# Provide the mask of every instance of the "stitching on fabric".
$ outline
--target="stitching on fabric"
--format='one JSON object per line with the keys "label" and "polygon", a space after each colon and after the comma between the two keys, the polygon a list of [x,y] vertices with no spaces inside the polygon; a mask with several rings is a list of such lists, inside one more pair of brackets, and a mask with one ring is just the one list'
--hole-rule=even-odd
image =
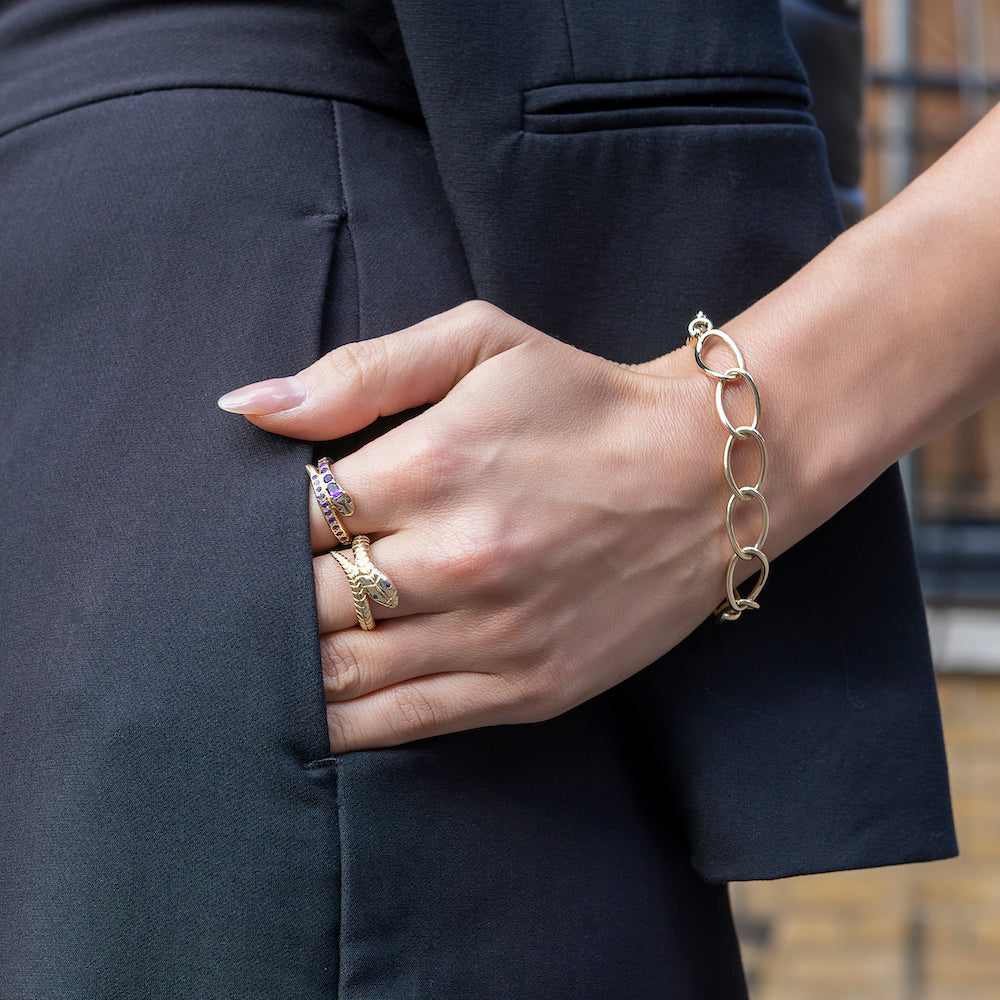
{"label": "stitching on fabric", "polygon": [[528,94],[576,84],[583,86],[589,85],[672,82],[711,80],[758,80],[790,83],[803,90],[807,86],[801,78],[787,75],[769,73],[731,72],[729,73],[708,73],[698,74],[687,73],[677,76],[658,74],[650,76],[637,76],[577,79],[575,75],[573,79],[525,88],[524,93]]}
{"label": "stitching on fabric", "polygon": [[338,905],[337,978],[335,1000],[339,1000],[345,989],[344,976],[345,926],[344,903],[345,861],[344,825],[342,818],[341,778],[338,760],[335,756],[332,760],[335,774],[335,811],[338,846]]}
{"label": "stitching on fabric", "polygon": [[[361,282],[358,261],[357,244],[352,225],[351,201],[345,177],[343,148],[341,133],[339,102],[331,100],[330,104],[332,115],[334,138],[337,155],[335,164],[344,207],[343,223],[350,241],[351,253],[355,282],[355,307],[354,314],[355,322],[354,339],[357,343],[361,338]],[[329,293],[324,302],[322,333],[326,328],[327,310],[329,306]],[[328,293],[332,283],[332,269],[334,265],[334,255],[331,254],[331,273],[328,278]]]}
{"label": "stitching on fabric", "polygon": [[344,868],[344,853],[343,830],[340,789],[340,780],[339,759],[335,756],[307,762],[304,766],[305,771],[334,771],[334,812],[336,827],[338,866],[337,902],[338,924],[338,935],[336,961],[337,971],[336,993],[330,1000],[337,1000],[343,994],[343,952],[345,936],[344,931],[343,902]]}
{"label": "stitching on fabric", "polygon": [[[343,145],[342,141],[339,103],[331,100],[330,105],[336,152],[336,168],[344,210],[343,217],[343,229],[350,241],[351,259],[354,271],[355,287],[354,317],[355,321],[354,340],[360,340],[361,283],[358,262],[357,245],[352,226],[351,200],[345,178]],[[339,761],[333,756],[332,761],[335,773],[335,810],[338,845],[338,925],[336,998],[343,996],[345,988],[344,976],[345,932],[344,896],[345,878],[345,846]],[[320,333],[321,340],[325,330],[330,302],[330,290],[333,286],[333,271],[336,255],[331,251],[330,270],[324,302],[323,323]]]}
{"label": "stitching on fabric", "polygon": [[322,211],[310,213],[302,217],[307,220],[330,223],[335,226],[346,220],[346,211],[342,209],[333,211]]}
{"label": "stitching on fabric", "polygon": [[574,82],[576,79],[576,60],[573,42],[573,37],[568,8],[568,0],[562,0],[561,4],[564,24],[569,53],[570,69]]}
{"label": "stitching on fabric", "polygon": [[304,769],[308,771],[313,770],[326,770],[337,765],[337,757],[328,757],[319,759],[308,761],[303,765]]}
{"label": "stitching on fabric", "polygon": [[147,89],[116,92],[66,105],[13,126],[0,132],[0,140],[23,129],[62,115],[108,102],[153,94],[192,90],[227,91],[273,94],[330,102],[330,95],[311,92],[261,86],[215,84],[180,84],[169,86],[151,87]]}
{"label": "stitching on fabric", "polygon": [[555,139],[605,134],[632,132],[650,133],[654,130],[669,130],[673,133],[680,134],[684,131],[697,130],[704,132],[708,130],[785,129],[804,129],[811,132],[818,131],[814,120],[801,120],[776,121],[772,119],[760,119],[737,122],[705,121],[684,123],[658,122],[622,124],[596,124],[590,127],[577,127],[562,129],[530,127],[531,122],[526,121],[519,131],[519,135],[541,140],[546,138]]}

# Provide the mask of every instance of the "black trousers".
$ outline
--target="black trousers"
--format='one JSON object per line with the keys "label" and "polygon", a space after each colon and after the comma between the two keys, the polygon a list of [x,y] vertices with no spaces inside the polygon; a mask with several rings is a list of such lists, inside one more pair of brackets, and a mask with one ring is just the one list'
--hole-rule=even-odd
{"label": "black trousers", "polygon": [[[603,232],[583,232],[578,214],[547,244],[524,214],[523,240],[501,242],[491,270],[482,263],[489,222],[469,230],[467,204],[448,187],[447,156],[433,144],[418,99],[391,45],[371,27],[387,13],[373,7],[35,3],[0,12],[1,523],[4,525],[0,704],[0,998],[738,998],[745,994],[723,879],[740,875],[712,809],[728,810],[705,789],[718,774],[725,795],[786,799],[779,782],[754,772],[767,747],[748,740],[720,757],[713,741],[723,713],[743,713],[724,697],[726,648],[706,627],[665,665],[546,725],[478,731],[379,752],[329,757],[318,660],[303,468],[313,446],[266,436],[213,401],[225,389],[270,375],[290,374],[339,343],[389,332],[479,293],[582,344],[630,361],[671,346],[643,335],[624,341],[618,296],[585,281],[587,307],[604,313],[580,322],[571,263],[635,237],[610,217]],[[753,208],[755,234],[775,226],[773,269],[709,280],[723,311],[789,270],[837,227],[832,202],[811,179],[788,194],[799,165],[820,149],[804,114],[784,107],[751,133],[637,133],[628,158],[598,144],[588,155],[605,164],[611,187],[636,171],[636,183],[687,185],[708,212],[761,192],[760,169],[734,180],[752,152],[776,175],[762,184],[777,197]],[[790,757],[804,739],[828,755],[855,736],[841,716],[836,733],[821,700],[787,707]],[[741,823],[790,859],[806,834],[746,815],[726,827],[736,843]],[[675,290],[712,260],[736,260],[745,242],[693,259],[676,249],[661,265]],[[908,725],[933,764],[940,752],[933,698],[920,680],[919,710]],[[876,502],[906,568],[895,485],[888,481]],[[520,258],[540,253],[552,273],[551,295],[518,274]],[[853,847],[809,845],[811,866],[857,860]],[[548,143],[562,126],[530,120],[524,134]],[[557,184],[581,187],[595,182],[590,161]],[[628,280],[636,287],[659,282],[639,258]],[[722,158],[713,180],[696,181],[701,156]],[[815,807],[836,827],[837,796]],[[869,830],[907,825],[883,812]],[[543,93],[533,113],[558,117]]]}

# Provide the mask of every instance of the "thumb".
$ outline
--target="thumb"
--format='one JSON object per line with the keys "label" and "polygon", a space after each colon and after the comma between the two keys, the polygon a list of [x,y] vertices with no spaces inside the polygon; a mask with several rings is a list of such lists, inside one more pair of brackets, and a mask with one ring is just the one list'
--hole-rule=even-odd
{"label": "thumb", "polygon": [[494,306],[480,301],[471,301],[401,331],[375,339],[348,344],[334,350],[293,377],[264,380],[229,392],[218,401],[220,408],[245,415],[254,424],[271,432],[307,440],[330,440],[360,430],[378,418],[442,399],[466,374],[482,362],[523,342],[534,331]]}

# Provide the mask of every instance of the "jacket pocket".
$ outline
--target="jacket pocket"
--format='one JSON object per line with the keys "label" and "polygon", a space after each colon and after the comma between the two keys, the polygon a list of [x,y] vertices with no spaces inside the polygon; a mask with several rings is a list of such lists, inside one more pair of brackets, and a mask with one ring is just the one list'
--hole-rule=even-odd
{"label": "jacket pocket", "polygon": [[801,81],[776,77],[725,76],[559,84],[530,89],[523,92],[522,131],[531,133],[557,134],[663,126],[753,124],[815,124],[808,110],[810,98],[808,89]]}

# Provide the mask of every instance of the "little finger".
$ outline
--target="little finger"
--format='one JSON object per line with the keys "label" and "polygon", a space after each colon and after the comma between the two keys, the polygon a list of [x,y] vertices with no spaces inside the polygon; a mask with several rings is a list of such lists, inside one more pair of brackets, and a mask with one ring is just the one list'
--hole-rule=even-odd
{"label": "little finger", "polygon": [[442,653],[453,639],[456,626],[454,613],[416,615],[383,622],[373,631],[350,628],[320,636],[320,651],[326,702],[348,701],[401,682],[436,673],[470,669],[470,659],[466,654],[458,664]]}
{"label": "little finger", "polygon": [[547,716],[537,715],[511,695],[510,687],[500,675],[469,670],[440,672],[393,684],[352,700],[327,702],[327,718],[332,752],[336,754],[365,749],[393,746],[410,741],[483,726],[536,721]]}

